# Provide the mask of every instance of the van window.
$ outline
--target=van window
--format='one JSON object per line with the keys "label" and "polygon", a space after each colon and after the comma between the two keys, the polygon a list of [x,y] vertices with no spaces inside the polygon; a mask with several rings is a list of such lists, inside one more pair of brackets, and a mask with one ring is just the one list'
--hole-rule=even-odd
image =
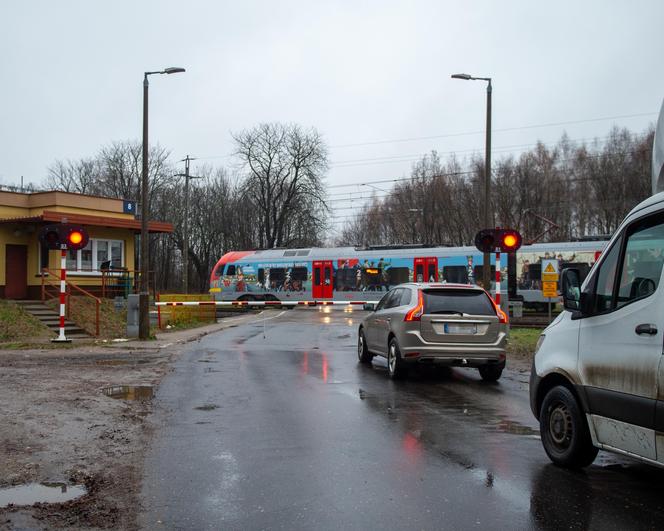
{"label": "van window", "polygon": [[226,273],[224,273],[228,276],[232,276],[235,275],[235,271],[236,267],[235,265],[228,265],[226,269]]}
{"label": "van window", "polygon": [[613,294],[619,255],[620,253],[622,238],[619,238],[612,247],[601,264],[595,276],[595,292],[593,309],[595,313],[601,313],[609,311],[613,308]]}
{"label": "van window", "polygon": [[622,260],[620,280],[617,301],[617,307],[619,308],[635,300],[646,297],[655,292],[659,283],[664,262],[664,220],[661,215],[645,219],[629,230],[626,243],[624,256]]}
{"label": "van window", "polygon": [[457,313],[477,315],[497,315],[492,303],[484,291],[465,289],[454,290],[448,289],[443,290],[424,290],[424,313],[429,314],[452,314]]}

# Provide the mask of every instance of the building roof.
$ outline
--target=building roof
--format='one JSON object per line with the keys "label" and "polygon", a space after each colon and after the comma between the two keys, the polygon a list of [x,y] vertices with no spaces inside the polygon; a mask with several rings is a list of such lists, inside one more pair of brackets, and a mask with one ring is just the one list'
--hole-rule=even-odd
{"label": "building roof", "polygon": [[[64,212],[44,210],[40,215],[24,217],[6,218],[0,219],[0,223],[60,223],[64,222],[81,225],[90,226],[116,228],[123,228],[136,232],[140,232],[141,228],[141,221],[136,219],[102,216],[95,216]],[[157,221],[148,221],[148,229],[150,233],[173,233],[173,227],[172,223]]]}

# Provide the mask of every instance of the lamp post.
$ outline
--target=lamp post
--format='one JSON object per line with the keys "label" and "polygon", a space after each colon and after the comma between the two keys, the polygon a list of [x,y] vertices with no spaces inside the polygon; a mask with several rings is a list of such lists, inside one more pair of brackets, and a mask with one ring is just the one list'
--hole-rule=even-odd
{"label": "lamp post", "polygon": [[148,76],[155,74],[171,74],[185,72],[185,68],[170,67],[160,71],[144,72],[143,93],[143,125],[142,148],[141,206],[141,227],[140,272],[139,313],[139,339],[148,339],[150,326],[149,316],[148,255],[149,251],[148,230],[148,218],[149,214],[148,201],[148,91],[149,85]]}
{"label": "lamp post", "polygon": [[[488,77],[476,77],[466,74],[453,74],[450,78],[466,80],[478,80],[487,81],[487,102],[486,125],[485,162],[484,197],[483,222],[483,228],[486,229],[492,228],[492,222],[489,205],[490,197],[491,169],[491,119],[492,79]],[[489,291],[491,281],[490,268],[490,253],[484,253],[483,258],[483,287]]]}

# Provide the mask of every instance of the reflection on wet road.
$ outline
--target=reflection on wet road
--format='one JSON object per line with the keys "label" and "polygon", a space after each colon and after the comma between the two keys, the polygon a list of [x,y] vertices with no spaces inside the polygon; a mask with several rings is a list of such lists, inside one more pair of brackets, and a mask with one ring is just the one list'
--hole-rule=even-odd
{"label": "reflection on wet road", "polygon": [[145,510],[141,526],[189,529],[457,529],[476,527],[495,529],[610,529],[657,528],[664,519],[664,472],[601,452],[595,464],[583,472],[570,472],[551,466],[540,444],[537,426],[528,409],[527,376],[507,370],[498,384],[485,384],[473,370],[419,371],[403,383],[388,380],[384,361],[377,358],[370,368],[358,364],[355,349],[357,327],[364,313],[302,309],[247,319],[246,323],[191,344],[156,394],[160,411],[155,420],[161,425],[149,454],[143,488]]}

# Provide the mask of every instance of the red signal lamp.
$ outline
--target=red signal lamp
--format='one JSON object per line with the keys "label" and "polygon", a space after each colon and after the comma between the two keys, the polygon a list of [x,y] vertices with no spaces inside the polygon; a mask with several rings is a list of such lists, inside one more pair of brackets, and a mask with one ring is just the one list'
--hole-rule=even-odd
{"label": "red signal lamp", "polygon": [[475,239],[475,244],[478,250],[485,253],[492,252],[499,250],[505,253],[515,252],[521,247],[522,241],[521,235],[518,231],[510,229],[483,229],[476,234]]}
{"label": "red signal lamp", "polygon": [[89,241],[89,237],[87,232],[82,226],[63,223],[59,224],[49,225],[42,228],[39,234],[39,241],[48,249],[64,249],[77,251],[85,247]]}
{"label": "red signal lamp", "polygon": [[83,240],[83,235],[81,232],[74,230],[76,231],[72,231],[69,235],[69,243],[73,245],[79,245]]}

